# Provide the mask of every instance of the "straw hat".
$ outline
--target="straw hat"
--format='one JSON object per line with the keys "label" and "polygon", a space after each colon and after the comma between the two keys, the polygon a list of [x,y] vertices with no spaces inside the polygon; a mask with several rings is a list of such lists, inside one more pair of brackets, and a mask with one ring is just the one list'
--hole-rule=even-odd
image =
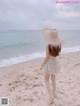
{"label": "straw hat", "polygon": [[61,45],[63,42],[63,40],[59,38],[58,33],[56,29],[46,28],[44,30],[43,28],[44,37],[47,45],[50,44],[57,45]]}

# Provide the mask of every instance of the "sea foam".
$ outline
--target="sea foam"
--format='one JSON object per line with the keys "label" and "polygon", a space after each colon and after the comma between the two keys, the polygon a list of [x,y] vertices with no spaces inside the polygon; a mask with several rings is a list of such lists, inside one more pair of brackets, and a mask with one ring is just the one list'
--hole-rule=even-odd
{"label": "sea foam", "polygon": [[[22,54],[16,57],[11,57],[7,59],[0,60],[0,67],[10,66],[15,64],[22,63],[23,62],[32,60],[37,58],[44,57],[45,57],[45,53],[44,52],[41,52],[37,53],[33,53],[29,55],[24,55]],[[80,51],[80,46],[74,46],[76,47],[71,47],[63,48],[61,54],[66,53],[76,52]]]}

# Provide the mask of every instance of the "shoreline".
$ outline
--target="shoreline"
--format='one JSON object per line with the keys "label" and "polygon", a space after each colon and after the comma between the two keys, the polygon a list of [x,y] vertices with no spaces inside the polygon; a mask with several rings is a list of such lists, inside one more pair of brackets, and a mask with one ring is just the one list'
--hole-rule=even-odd
{"label": "shoreline", "polygon": [[[43,61],[45,57],[40,57],[30,60],[18,63],[14,64],[8,66],[0,67],[0,69],[4,69],[12,67],[16,67],[21,65],[28,64],[31,62],[31,63],[35,61],[40,60],[41,61],[42,60]],[[73,54],[80,53],[80,51],[75,51],[77,52],[73,52],[60,54],[59,59],[64,56],[67,55]]]}
{"label": "shoreline", "polygon": [[[44,58],[44,54],[43,52],[43,56],[32,58],[34,59],[26,60],[21,62],[10,64],[11,65],[0,66],[0,70],[2,68],[4,68],[16,65],[21,64],[26,62],[33,61],[37,59]],[[61,53],[60,55],[70,54],[73,53],[71,54],[75,53],[80,52],[80,51],[77,51],[73,52]],[[6,60],[5,58],[4,60]]]}

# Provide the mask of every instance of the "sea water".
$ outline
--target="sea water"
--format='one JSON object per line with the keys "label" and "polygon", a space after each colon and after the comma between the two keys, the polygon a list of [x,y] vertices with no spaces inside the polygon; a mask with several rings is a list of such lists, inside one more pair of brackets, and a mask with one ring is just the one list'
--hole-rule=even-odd
{"label": "sea water", "polygon": [[[46,56],[45,55],[45,43],[42,31],[38,30],[21,30],[19,31],[4,31],[0,32],[0,67],[10,66],[11,65],[19,63],[26,61],[27,61],[37,58]],[[60,37],[64,40],[63,49],[62,48],[62,53],[68,53],[73,52],[80,51],[80,30],[59,30],[58,32]]]}

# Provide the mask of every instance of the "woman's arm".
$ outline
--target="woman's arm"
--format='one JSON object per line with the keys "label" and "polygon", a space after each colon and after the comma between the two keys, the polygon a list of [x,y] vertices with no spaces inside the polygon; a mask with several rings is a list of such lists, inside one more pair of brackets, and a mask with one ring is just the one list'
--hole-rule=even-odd
{"label": "woman's arm", "polygon": [[42,64],[40,69],[44,68],[43,67],[47,62],[50,56],[48,50],[48,46],[46,49],[46,56]]}

